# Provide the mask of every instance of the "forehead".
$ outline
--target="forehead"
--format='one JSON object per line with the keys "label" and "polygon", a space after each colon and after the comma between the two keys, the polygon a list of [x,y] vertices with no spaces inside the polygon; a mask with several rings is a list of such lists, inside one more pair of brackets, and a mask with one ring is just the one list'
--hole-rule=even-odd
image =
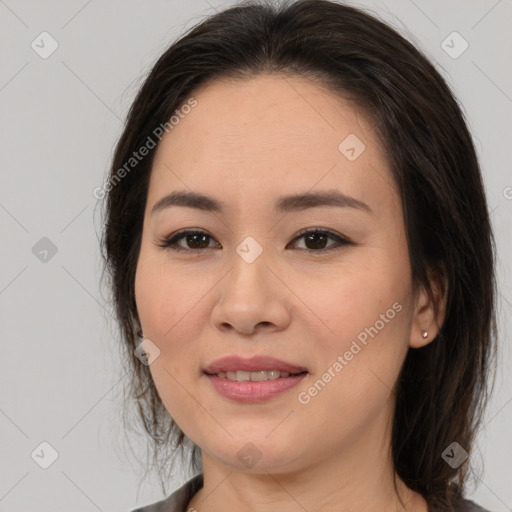
{"label": "forehead", "polygon": [[249,79],[237,80],[216,80],[198,88],[191,94],[197,101],[197,105],[180,116],[179,122],[162,138],[154,159],[149,194],[149,205],[165,192],[187,188],[221,197],[228,195],[230,190],[247,200],[256,199],[259,191],[265,196],[280,194],[284,188],[288,193],[303,192],[316,187],[342,190],[370,203],[379,195],[392,193],[390,175],[382,147],[376,135],[370,119],[352,103],[319,84],[304,78],[275,75],[260,75]]}

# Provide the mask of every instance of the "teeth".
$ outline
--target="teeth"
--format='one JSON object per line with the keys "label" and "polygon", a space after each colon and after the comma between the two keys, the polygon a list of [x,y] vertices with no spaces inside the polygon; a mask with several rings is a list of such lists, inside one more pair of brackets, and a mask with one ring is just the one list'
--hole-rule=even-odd
{"label": "teeth", "polygon": [[216,375],[220,378],[235,381],[258,381],[273,380],[279,378],[287,378],[290,374],[289,372],[276,370],[271,370],[269,371],[258,371],[254,372],[244,371],[236,371],[220,372]]}

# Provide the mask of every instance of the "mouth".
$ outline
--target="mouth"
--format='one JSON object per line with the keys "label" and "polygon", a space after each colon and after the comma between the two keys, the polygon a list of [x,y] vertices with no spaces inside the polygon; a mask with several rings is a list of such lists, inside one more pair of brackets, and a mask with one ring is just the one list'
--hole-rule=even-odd
{"label": "mouth", "polygon": [[269,380],[276,380],[276,379],[292,377],[308,373],[307,371],[303,371],[292,373],[292,372],[277,370],[267,370],[251,371],[238,370],[234,371],[222,371],[216,374],[212,374],[205,372],[208,375],[217,377],[221,379],[240,382],[261,382]]}
{"label": "mouth", "polygon": [[218,360],[207,366],[203,371],[205,375],[219,394],[224,397],[237,402],[259,402],[271,399],[297,385],[309,372],[306,368],[268,356],[254,356],[250,358],[243,358],[239,356],[229,356]]}

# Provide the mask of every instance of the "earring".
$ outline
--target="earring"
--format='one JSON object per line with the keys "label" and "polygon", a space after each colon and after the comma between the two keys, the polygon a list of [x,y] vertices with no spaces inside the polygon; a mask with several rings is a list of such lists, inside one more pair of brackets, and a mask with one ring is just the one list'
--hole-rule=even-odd
{"label": "earring", "polygon": [[423,331],[422,336],[423,338],[427,338],[428,337],[428,333],[425,329],[425,331]]}

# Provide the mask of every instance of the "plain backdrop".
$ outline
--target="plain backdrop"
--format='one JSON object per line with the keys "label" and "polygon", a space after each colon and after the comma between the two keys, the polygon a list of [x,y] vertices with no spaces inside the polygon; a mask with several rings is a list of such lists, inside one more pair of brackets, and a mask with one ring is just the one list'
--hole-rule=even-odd
{"label": "plain backdrop", "polygon": [[[155,476],[142,481],[142,470],[131,455],[124,453],[120,420],[121,372],[111,310],[100,287],[101,260],[99,255],[100,209],[92,190],[102,184],[125,116],[139,86],[157,58],[182,32],[216,11],[235,3],[212,0],[88,0],[58,1],[0,0],[0,65],[1,159],[0,215],[2,234],[0,288],[2,355],[0,362],[0,512],[122,511],[163,498]],[[487,413],[485,427],[479,432],[475,463],[485,468],[471,498],[494,512],[512,511],[512,392],[510,339],[512,291],[511,284],[512,147],[511,140],[512,88],[512,48],[510,30],[511,0],[381,1],[350,2],[368,8],[424,50],[452,86],[462,104],[479,153],[498,246],[500,357],[495,393]],[[186,473],[177,472],[169,487],[174,490],[187,479]],[[143,453],[143,440],[133,438],[134,449]]]}

